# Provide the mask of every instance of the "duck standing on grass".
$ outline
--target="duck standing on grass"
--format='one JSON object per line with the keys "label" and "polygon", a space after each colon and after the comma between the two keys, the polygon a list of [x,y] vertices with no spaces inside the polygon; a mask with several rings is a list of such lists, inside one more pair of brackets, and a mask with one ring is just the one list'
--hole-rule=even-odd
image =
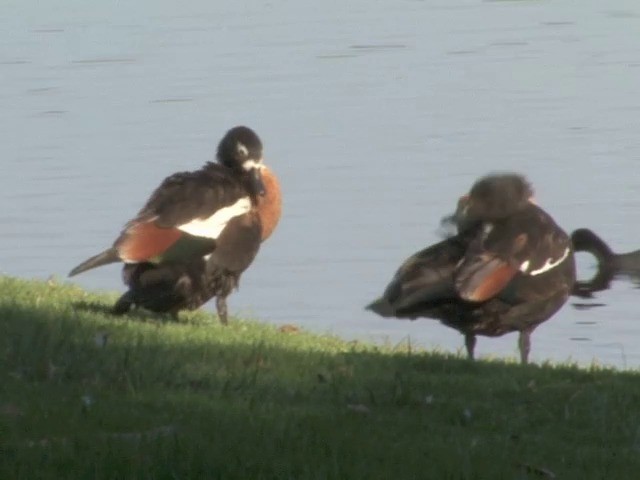
{"label": "duck standing on grass", "polygon": [[493,174],[480,179],[473,186],[469,194],[461,198],[454,218],[459,228],[458,234],[416,253],[403,263],[381,297],[366,307],[382,316],[413,319],[424,317],[436,319],[464,334],[468,357],[473,360],[476,335],[497,337],[513,331],[519,331],[519,347],[521,363],[527,363],[530,350],[530,335],[538,325],[551,317],[566,302],[575,281],[575,262],[569,237],[544,210],[534,204],[532,188],[523,176],[515,174]]}
{"label": "duck standing on grass", "polygon": [[90,269],[115,262],[124,262],[123,273],[124,282],[129,288],[114,305],[113,313],[123,314],[136,305],[156,312],[168,312],[175,316],[182,309],[196,309],[215,296],[218,313],[221,323],[228,324],[226,298],[238,284],[241,275],[253,261],[263,240],[269,237],[279,221],[281,209],[281,194],[277,179],[263,163],[263,148],[259,137],[249,127],[237,126],[228,131],[219,143],[216,162],[209,162],[198,171],[176,173],[166,178],[154,192],[135,218],[129,221],[112,247],[78,265],[68,275],[73,276]]}

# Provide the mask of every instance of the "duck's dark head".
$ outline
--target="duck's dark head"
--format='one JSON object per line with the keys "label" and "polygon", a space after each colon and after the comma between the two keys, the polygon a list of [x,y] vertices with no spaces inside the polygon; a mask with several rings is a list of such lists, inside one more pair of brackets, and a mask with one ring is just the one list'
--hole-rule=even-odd
{"label": "duck's dark head", "polygon": [[474,183],[468,195],[461,197],[458,204],[458,208],[456,213],[459,223],[470,223],[476,221],[491,221],[505,218],[522,209],[533,202],[533,189],[524,176],[513,173],[487,175]]}
{"label": "duck's dark head", "polygon": [[251,189],[253,194],[262,196],[266,193],[262,178],[261,172],[263,168],[263,148],[261,140],[253,130],[245,126],[238,126],[229,130],[221,140],[218,147],[217,156],[219,162],[238,173],[248,181],[246,182]]}

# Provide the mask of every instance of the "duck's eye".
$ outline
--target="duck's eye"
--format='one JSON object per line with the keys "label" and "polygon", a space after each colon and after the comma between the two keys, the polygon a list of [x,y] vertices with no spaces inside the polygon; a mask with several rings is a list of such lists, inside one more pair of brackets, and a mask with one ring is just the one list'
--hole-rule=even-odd
{"label": "duck's eye", "polygon": [[240,142],[238,142],[236,146],[236,152],[239,158],[247,158],[249,153],[247,148],[245,145]]}

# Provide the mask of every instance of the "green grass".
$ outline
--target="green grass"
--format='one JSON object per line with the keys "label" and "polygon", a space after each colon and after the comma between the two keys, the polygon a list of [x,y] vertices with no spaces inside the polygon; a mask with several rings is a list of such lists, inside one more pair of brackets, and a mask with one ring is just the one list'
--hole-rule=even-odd
{"label": "green grass", "polygon": [[118,319],[104,313],[116,297],[89,294],[76,287],[52,282],[35,282],[0,277],[0,479],[99,479],[489,479],[631,479],[640,471],[640,377],[637,373],[553,365],[523,367],[497,361],[472,363],[460,358],[400,348],[378,347],[295,331],[286,332],[256,322],[234,321],[227,327],[219,326],[216,317],[200,312],[182,315],[180,322],[141,313]]}

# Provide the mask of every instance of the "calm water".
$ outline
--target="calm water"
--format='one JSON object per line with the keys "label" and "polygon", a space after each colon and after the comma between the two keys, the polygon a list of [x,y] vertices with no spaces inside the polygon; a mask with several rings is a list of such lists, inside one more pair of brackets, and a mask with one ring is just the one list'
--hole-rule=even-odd
{"label": "calm water", "polygon": [[[526,172],[537,188],[537,198],[567,230],[589,225],[620,251],[638,248],[640,136],[636,122],[640,112],[640,5],[637,0],[568,2],[427,0],[423,1],[362,0],[314,2],[297,0],[232,2],[195,1],[178,7],[176,2],[90,2],[68,0],[49,5],[31,0],[3,1],[0,10],[0,128],[2,135],[0,270],[23,277],[63,276],[79,261],[107,246],[162,178],[175,171],[196,168],[211,158],[219,138],[229,127],[242,122],[255,128],[265,142],[267,160],[280,177],[286,197],[283,221],[230,300],[231,311],[276,323],[296,323],[310,329],[355,338],[402,341],[454,351],[461,349],[462,337],[433,321],[406,322],[382,320],[361,308],[382,291],[400,261],[419,248],[438,240],[438,222],[477,176],[498,168]],[[638,290],[620,281],[596,299],[609,305],[584,311],[568,305],[533,335],[533,360],[573,360],[640,367]],[[76,281],[89,289],[122,290],[118,266],[110,266],[85,274]],[[479,339],[479,354],[516,355],[516,335],[496,339]],[[586,275],[592,263],[581,258]]]}

